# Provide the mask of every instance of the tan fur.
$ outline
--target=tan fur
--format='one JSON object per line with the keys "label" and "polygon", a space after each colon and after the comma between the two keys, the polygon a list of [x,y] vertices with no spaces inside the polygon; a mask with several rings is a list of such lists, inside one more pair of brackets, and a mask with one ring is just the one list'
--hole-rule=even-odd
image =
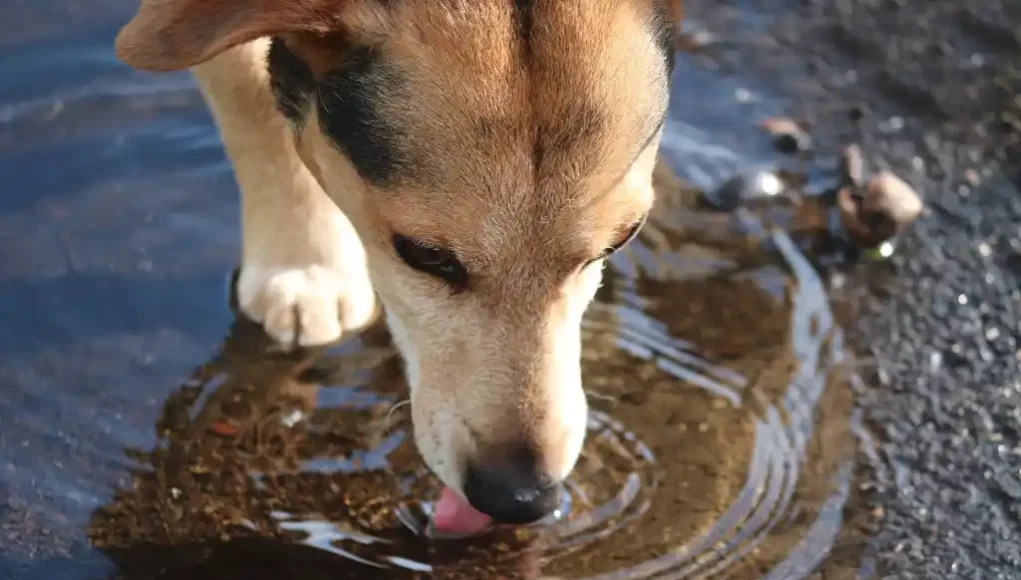
{"label": "tan fur", "polygon": [[[602,260],[586,264],[619,239],[652,205],[651,177],[666,94],[662,57],[643,28],[655,0],[578,0],[538,3],[533,19],[549,30],[531,46],[532,67],[523,67],[510,0],[404,0],[386,11],[370,0],[249,0],[245,1],[149,0],[118,40],[118,55],[133,65],[158,71],[191,66],[223,134],[242,192],[244,248],[240,298],[243,309],[279,340],[318,345],[361,327],[371,318],[373,285],[384,303],[390,329],[407,365],[417,446],[430,467],[449,486],[460,489],[467,463],[491,460],[515,442],[528,441],[552,476],[565,477],[576,461],[585,431],[586,404],[580,377],[580,319],[600,283]],[[320,76],[344,58],[329,40],[335,32],[379,47],[402,67],[412,99],[377,103],[389,118],[398,120],[416,162],[416,177],[381,188],[367,182],[319,129],[314,108],[295,140],[274,106],[261,60],[267,47],[262,34],[285,35],[288,46]],[[407,267],[396,255],[390,239],[395,232],[453,250],[472,275],[468,290],[456,294],[441,281]],[[541,130],[554,133],[540,165],[536,167],[535,144]]]}
{"label": "tan fur", "polygon": [[348,219],[327,196],[297,155],[291,131],[278,111],[268,88],[268,76],[264,64],[268,43],[265,38],[230,49],[192,70],[216,120],[241,191],[243,264],[237,286],[239,306],[246,315],[264,324],[268,333],[284,345],[312,346],[336,341],[344,331],[355,331],[370,323],[375,313],[375,300],[366,268],[365,255],[359,238]]}

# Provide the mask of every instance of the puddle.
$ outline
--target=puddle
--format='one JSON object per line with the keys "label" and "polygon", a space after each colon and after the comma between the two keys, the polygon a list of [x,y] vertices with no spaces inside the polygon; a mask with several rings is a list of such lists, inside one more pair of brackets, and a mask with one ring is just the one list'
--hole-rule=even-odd
{"label": "puddle", "polygon": [[[0,462],[0,577],[45,580],[183,578],[678,578],[799,579],[817,571],[852,578],[861,562],[860,531],[844,520],[855,517],[861,471],[852,396],[853,369],[823,283],[806,254],[804,236],[771,228],[752,213],[693,214],[681,188],[661,174],[659,206],[638,240],[613,259],[603,288],[585,320],[584,378],[592,409],[587,444],[554,520],[457,542],[428,538],[425,526],[438,488],[412,449],[400,370],[383,329],[375,329],[320,356],[274,354],[256,328],[232,321],[224,295],[237,253],[236,200],[230,174],[200,100],[185,76],[148,77],[116,66],[108,49],[110,31],[5,48],[4,67],[24,68],[42,59],[96,70],[59,81],[33,75],[29,84],[0,83],[0,173],[6,181],[0,205]],[[707,122],[694,107],[706,94],[686,84],[673,105],[663,156],[688,182],[707,188],[767,155],[733,136],[753,124],[750,111],[772,113],[777,103],[749,88],[762,105],[724,123]],[[680,68],[722,99],[738,84],[682,58]]]}
{"label": "puddle", "polygon": [[[431,502],[440,489],[418,460],[410,435],[400,366],[381,328],[322,356],[270,354],[271,347],[252,325],[237,323],[217,354],[167,397],[155,425],[159,440],[154,452],[130,451],[125,458],[132,480],[92,515],[86,528],[91,543],[125,570],[173,570],[172,578],[196,567],[224,573],[250,569],[252,553],[290,545],[287,566],[296,577],[320,570],[334,577],[409,577],[426,572],[445,578],[478,578],[481,574],[541,578],[702,578],[726,572],[730,577],[799,579],[820,566],[837,543],[855,472],[856,439],[852,432],[852,399],[841,329],[835,324],[819,277],[785,232],[771,235],[776,261],[735,273],[733,257],[685,242],[672,244],[672,232],[655,218],[634,246],[618,256],[603,292],[585,320],[584,368],[592,409],[587,444],[554,519],[524,529],[502,530],[468,541],[433,540],[426,534]],[[707,272],[668,267],[711,260],[718,264]]]}

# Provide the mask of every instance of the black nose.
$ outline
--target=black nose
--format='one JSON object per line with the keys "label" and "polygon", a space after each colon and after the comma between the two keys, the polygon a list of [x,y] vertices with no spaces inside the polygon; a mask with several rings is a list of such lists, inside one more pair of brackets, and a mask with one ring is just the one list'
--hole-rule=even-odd
{"label": "black nose", "polygon": [[490,516],[495,522],[509,524],[527,524],[541,519],[554,511],[559,505],[561,493],[561,485],[548,476],[539,472],[533,465],[518,463],[499,467],[485,468],[472,468],[468,470],[463,490],[468,501],[476,509]]}

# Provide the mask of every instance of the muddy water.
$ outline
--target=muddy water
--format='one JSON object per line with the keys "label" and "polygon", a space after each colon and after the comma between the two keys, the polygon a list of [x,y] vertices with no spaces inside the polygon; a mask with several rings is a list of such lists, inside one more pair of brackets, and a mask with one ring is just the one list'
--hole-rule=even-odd
{"label": "muddy water", "polygon": [[236,189],[209,119],[187,75],[146,76],[128,70],[113,60],[109,41],[128,3],[103,2],[56,23],[35,5],[17,4],[0,9],[19,28],[3,47],[0,84],[0,554],[0,578],[71,580],[174,578],[760,578],[855,577],[861,559],[858,432],[850,385],[853,369],[825,287],[798,233],[775,229],[748,211],[726,216],[692,210],[692,191],[668,176],[675,172],[695,186],[710,187],[741,167],[773,160],[765,140],[746,137],[755,117],[775,112],[779,103],[692,57],[682,57],[659,181],[660,204],[640,238],[612,261],[603,290],[586,318],[584,372],[592,410],[588,442],[556,517],[528,529],[500,530],[468,542],[429,538],[427,523],[437,483],[423,469],[411,444],[400,366],[381,327],[323,353],[276,354],[254,327],[232,319],[225,292],[237,254]]}

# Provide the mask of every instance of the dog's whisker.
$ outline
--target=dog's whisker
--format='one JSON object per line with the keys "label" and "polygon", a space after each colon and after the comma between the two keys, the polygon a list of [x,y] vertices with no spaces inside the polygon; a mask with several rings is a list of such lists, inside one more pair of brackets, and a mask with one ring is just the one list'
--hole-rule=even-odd
{"label": "dog's whisker", "polygon": [[393,405],[389,410],[386,416],[385,423],[386,426],[385,429],[388,433],[393,425],[391,421],[394,412],[401,408],[411,404],[410,398],[398,402]]}

